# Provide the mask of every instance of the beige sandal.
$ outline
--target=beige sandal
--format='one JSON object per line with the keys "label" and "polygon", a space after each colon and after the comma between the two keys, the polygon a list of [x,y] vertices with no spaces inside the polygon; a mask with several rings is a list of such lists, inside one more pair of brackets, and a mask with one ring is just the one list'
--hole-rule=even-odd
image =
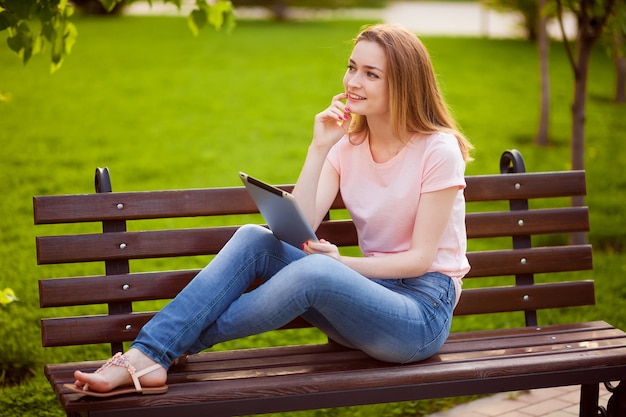
{"label": "beige sandal", "polygon": [[139,381],[140,377],[158,369],[162,365],[156,364],[137,372],[134,366],[131,365],[129,359],[118,352],[94,373],[99,373],[111,366],[118,366],[126,368],[132,378],[134,387],[120,387],[108,392],[98,392],[90,390],[87,383],[82,388],[72,384],[64,384],[64,387],[78,393],[85,395],[103,398],[132,393],[153,394],[162,394],[167,392],[169,386],[165,385],[157,387],[142,387]]}

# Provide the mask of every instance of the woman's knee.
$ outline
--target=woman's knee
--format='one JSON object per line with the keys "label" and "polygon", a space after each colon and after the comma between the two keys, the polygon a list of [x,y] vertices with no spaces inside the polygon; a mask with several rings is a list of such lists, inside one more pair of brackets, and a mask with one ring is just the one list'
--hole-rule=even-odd
{"label": "woman's knee", "polygon": [[256,246],[260,244],[263,247],[267,247],[267,243],[275,243],[276,239],[273,235],[270,230],[262,226],[254,224],[246,224],[238,228],[233,236],[232,235],[231,241],[240,245],[244,245]]}

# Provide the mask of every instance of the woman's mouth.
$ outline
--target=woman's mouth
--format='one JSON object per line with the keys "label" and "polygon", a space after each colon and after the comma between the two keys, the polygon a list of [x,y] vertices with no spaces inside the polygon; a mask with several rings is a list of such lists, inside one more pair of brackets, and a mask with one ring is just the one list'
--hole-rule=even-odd
{"label": "woman's mouth", "polygon": [[348,96],[349,100],[356,101],[360,101],[365,100],[365,98],[361,96],[357,95],[353,93],[348,93]]}

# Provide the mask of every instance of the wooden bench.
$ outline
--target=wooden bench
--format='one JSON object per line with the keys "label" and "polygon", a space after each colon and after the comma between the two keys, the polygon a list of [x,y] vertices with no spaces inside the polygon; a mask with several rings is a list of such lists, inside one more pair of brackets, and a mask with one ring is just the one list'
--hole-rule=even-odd
{"label": "wooden bench", "polygon": [[[626,333],[602,321],[538,326],[537,311],[594,304],[594,282],[572,272],[592,270],[592,248],[586,244],[568,244],[567,235],[589,231],[588,208],[570,206],[568,197],[586,195],[584,171],[526,173],[518,151],[506,151],[500,162],[502,174],[467,176],[467,225],[472,269],[465,281],[466,286],[455,316],[511,312],[524,316],[517,328],[487,329],[453,334],[439,353],[426,361],[405,365],[383,363],[332,343],[199,353],[169,370],[169,393],[151,396],[131,395],[103,400],[75,395],[62,387],[71,381],[74,369],[96,370],[104,361],[48,364],[44,371],[67,415],[128,416],[231,416],[479,394],[557,386],[582,385],[580,416],[626,416]],[[96,170],[96,194],[34,197],[35,224],[101,222],[103,232],[37,236],[38,264],[104,262],[105,275],[40,280],[40,307],[108,305],[108,314],[77,317],[52,317],[41,320],[43,347],[111,343],[112,352],[121,350],[123,342],[132,340],[153,312],[133,312],[133,302],[173,298],[198,271],[194,270],[160,270],[132,273],[129,260],[215,254],[235,231],[237,226],[197,227],[162,230],[126,231],[135,220],[206,216],[247,215],[257,211],[243,187],[112,193],[107,169]],[[351,220],[327,220],[319,227],[319,235],[340,246],[356,245],[356,234]],[[599,383],[605,383],[613,394],[607,410],[598,404]],[[343,207],[338,196],[330,215]],[[72,226],[50,226],[55,234]],[[288,328],[307,326],[303,321],[295,321]],[[68,309],[52,309],[58,315],[67,315]],[[606,381],[622,381],[617,387]],[[168,265],[172,260],[166,259],[158,264]]]}

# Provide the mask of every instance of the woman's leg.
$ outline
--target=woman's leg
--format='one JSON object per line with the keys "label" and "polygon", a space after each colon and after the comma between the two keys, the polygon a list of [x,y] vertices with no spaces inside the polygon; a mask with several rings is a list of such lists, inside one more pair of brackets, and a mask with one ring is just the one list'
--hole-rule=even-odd
{"label": "woman's leg", "polygon": [[265,280],[276,274],[279,270],[295,260],[305,256],[304,252],[278,240],[266,229],[259,226],[249,225],[240,228],[214,259],[166,306],[145,325],[131,346],[139,350],[167,369],[170,363],[182,354],[198,351],[192,347],[202,332],[220,317],[229,306],[245,292],[255,278]]}
{"label": "woman's leg", "polygon": [[[259,226],[250,225],[241,227],[210,264],[206,267],[166,306],[149,322],[145,325],[130,349],[124,355],[138,372],[156,363],[162,366],[139,378],[141,384],[146,387],[162,386],[165,382],[170,363],[182,354],[190,351],[201,332],[219,317],[226,308],[246,290],[255,278],[267,279],[294,260],[305,256],[304,252],[279,241],[266,229]],[[131,379],[128,370],[124,367],[110,366],[100,372],[92,373],[75,372],[76,385],[80,388],[88,384],[91,391],[108,392],[119,386],[131,384]]]}
{"label": "woman's leg", "polygon": [[454,289],[451,279],[441,274],[428,274],[421,278],[402,280],[370,280],[342,264],[324,255],[309,255],[291,263],[279,271],[260,287],[234,301],[200,337],[195,349],[200,349],[225,341],[260,333],[282,327],[300,314],[339,343],[360,349],[378,359],[393,362],[408,362],[423,359],[435,353],[446,339],[449,331],[454,299]]}

